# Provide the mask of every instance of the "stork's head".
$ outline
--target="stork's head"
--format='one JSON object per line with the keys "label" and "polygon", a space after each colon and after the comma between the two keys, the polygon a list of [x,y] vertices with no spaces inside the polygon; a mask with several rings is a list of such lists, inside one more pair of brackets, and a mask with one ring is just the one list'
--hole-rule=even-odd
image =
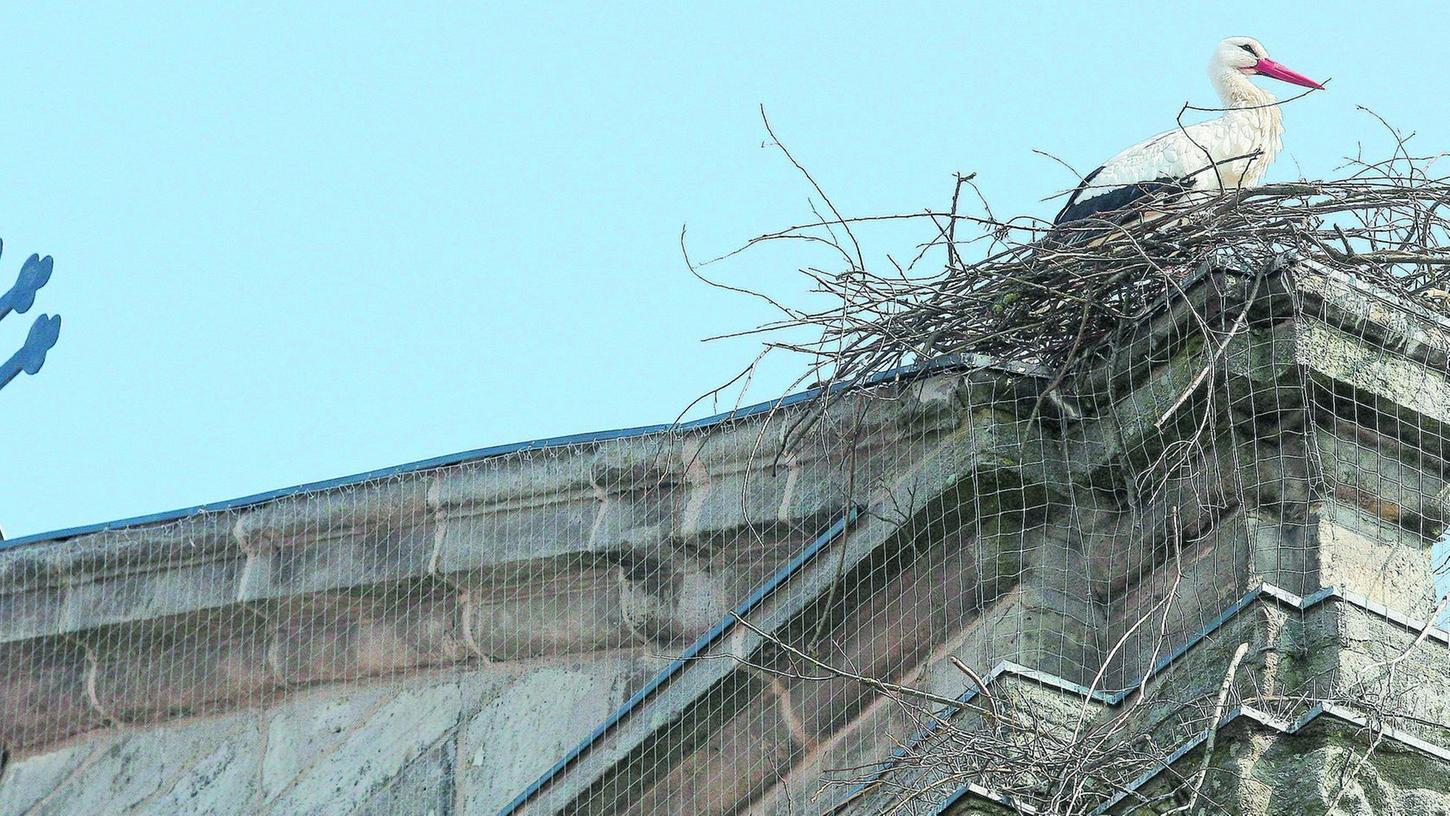
{"label": "stork's head", "polygon": [[1246,75],[1262,75],[1301,86],[1317,89],[1324,88],[1321,84],[1268,58],[1266,49],[1254,38],[1238,36],[1226,38],[1219,43],[1210,64],[1210,74],[1217,76],[1227,72],[1234,72]]}

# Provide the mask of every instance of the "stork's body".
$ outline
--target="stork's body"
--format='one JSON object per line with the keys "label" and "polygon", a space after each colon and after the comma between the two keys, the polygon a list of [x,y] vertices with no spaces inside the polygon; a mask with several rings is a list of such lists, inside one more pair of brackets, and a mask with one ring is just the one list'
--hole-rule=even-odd
{"label": "stork's body", "polygon": [[1226,112],[1216,119],[1168,131],[1126,149],[1086,176],[1054,221],[1059,224],[1120,210],[1147,196],[1191,190],[1215,190],[1257,185],[1281,149],[1282,121],[1273,95],[1251,83],[1249,77],[1258,74],[1317,89],[1323,86],[1268,59],[1262,45],[1248,37],[1233,37],[1220,42],[1209,67],[1210,77]]}

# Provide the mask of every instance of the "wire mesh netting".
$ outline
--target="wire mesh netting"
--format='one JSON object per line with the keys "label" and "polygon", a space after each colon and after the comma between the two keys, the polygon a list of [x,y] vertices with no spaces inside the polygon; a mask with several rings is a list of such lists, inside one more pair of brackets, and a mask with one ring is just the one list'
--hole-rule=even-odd
{"label": "wire mesh netting", "polygon": [[[1303,600],[1329,584],[1414,618],[1432,614],[1437,596],[1429,547],[1446,526],[1444,325],[1355,285],[1210,271],[1187,283],[1187,296],[1124,328],[1114,355],[1065,397],[1042,399],[1054,372],[951,361],[839,395],[707,425],[530,449],[5,551],[3,741],[13,761],[107,733],[136,734],[188,718],[249,712],[271,723],[298,700],[355,689],[441,690],[448,727],[396,719],[374,737],[401,744],[453,736],[468,812],[686,813],[931,812],[969,786],[1052,813],[1088,813],[1107,804],[1227,712],[1219,691],[1232,661],[1233,696],[1291,720],[1312,702],[1344,697],[1351,673],[1287,651],[1286,629],[1302,652],[1320,606]],[[288,800],[285,786],[257,802],[278,809]],[[1207,340],[1239,326],[1221,354]],[[1264,648],[1231,661],[1240,641]]]}
{"label": "wire mesh netting", "polygon": [[[1042,244],[1020,260],[953,271],[918,300],[883,288],[906,312],[857,311],[831,341],[818,391],[701,423],[518,446],[108,529],[23,541],[0,552],[0,742],[7,752],[5,812],[179,812],[231,779],[212,811],[653,814],[1251,812],[1255,774],[1222,758],[1231,723],[1294,735],[1329,717],[1360,730],[1333,801],[1376,768],[1370,753],[1386,739],[1421,750],[1444,737],[1445,662],[1424,652],[1447,637],[1435,627],[1450,497],[1450,321],[1433,311],[1439,244],[1421,240],[1410,259],[1366,261],[1398,220],[1389,183],[1355,206],[1380,208],[1327,264],[1307,251],[1334,228],[1281,230],[1266,203],[1217,237],[1196,212],[1169,223],[1114,224],[1136,238],[1134,268],[1111,241],[1046,263]],[[1339,191],[1274,191],[1284,223],[1325,214],[1283,213],[1285,199]],[[855,265],[840,280],[852,298],[871,288]],[[1422,236],[1424,206],[1404,209]],[[1392,273],[1389,263],[1414,263],[1417,277]],[[1316,236],[1286,249],[1282,235]]]}

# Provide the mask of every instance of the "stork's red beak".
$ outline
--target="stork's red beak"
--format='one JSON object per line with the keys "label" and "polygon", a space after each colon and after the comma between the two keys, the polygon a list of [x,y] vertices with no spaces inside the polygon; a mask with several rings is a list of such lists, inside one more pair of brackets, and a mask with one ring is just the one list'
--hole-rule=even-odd
{"label": "stork's red beak", "polygon": [[1256,73],[1297,85],[1317,89],[1323,89],[1323,85],[1272,60],[1265,58],[1259,60],[1252,70]]}

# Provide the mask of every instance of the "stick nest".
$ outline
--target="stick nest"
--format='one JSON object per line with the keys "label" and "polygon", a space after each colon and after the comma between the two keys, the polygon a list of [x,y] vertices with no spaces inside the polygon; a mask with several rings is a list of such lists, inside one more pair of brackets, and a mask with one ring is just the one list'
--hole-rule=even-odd
{"label": "stick nest", "polygon": [[[1260,267],[1278,260],[1310,260],[1382,289],[1390,296],[1450,314],[1450,177],[1433,173],[1438,156],[1412,155],[1402,134],[1390,129],[1395,141],[1391,157],[1378,161],[1350,159],[1342,178],[1301,181],[1145,200],[1135,209],[1057,227],[1037,219],[997,220],[970,176],[959,176],[947,210],[845,218],[802,165],[776,139],[776,144],[826,202],[815,221],[759,236],[716,262],[770,242],[803,241],[828,248],[841,265],[800,269],[810,280],[816,309],[796,308],[762,292],[721,284],[690,269],[713,285],[762,297],[782,313],[781,319],[741,334],[765,333],[763,354],[782,350],[806,355],[809,362],[801,382],[833,386],[822,393],[859,386],[886,372],[950,355],[979,355],[997,362],[1031,364],[1056,372],[1061,383],[1076,363],[1093,358],[1118,328],[1180,292],[1180,281],[1200,266],[1228,252],[1240,268]],[[857,235],[864,227],[892,221],[929,221],[933,237],[917,245],[914,261],[870,266]],[[982,214],[963,213],[963,191],[979,200]],[[749,379],[759,358],[732,382]],[[814,340],[787,341],[805,329]]]}

